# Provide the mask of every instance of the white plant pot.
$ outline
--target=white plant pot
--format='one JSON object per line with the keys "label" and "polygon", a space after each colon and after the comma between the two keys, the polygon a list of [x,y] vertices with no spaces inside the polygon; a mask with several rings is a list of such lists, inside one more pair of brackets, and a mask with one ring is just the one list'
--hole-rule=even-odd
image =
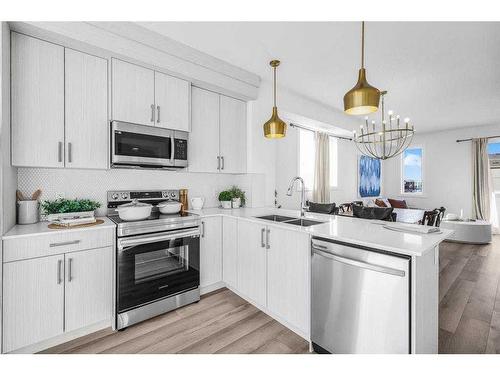
{"label": "white plant pot", "polygon": [[232,207],[232,202],[230,201],[221,201],[222,208],[227,209],[231,209]]}
{"label": "white plant pot", "polygon": [[241,198],[233,198],[232,201],[232,208],[240,208],[241,206]]}

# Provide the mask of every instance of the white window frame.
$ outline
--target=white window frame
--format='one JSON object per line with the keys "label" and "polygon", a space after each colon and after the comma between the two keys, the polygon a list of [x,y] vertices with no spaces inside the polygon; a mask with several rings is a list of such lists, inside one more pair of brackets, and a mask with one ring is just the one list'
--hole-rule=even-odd
{"label": "white window frame", "polygon": [[[304,131],[311,132],[314,136],[315,130],[313,130],[298,128],[297,131],[297,152],[296,163],[298,175],[301,176],[300,161],[301,154],[300,145],[300,140],[301,132]],[[339,151],[338,138],[334,137],[336,139],[337,145],[337,161],[336,159],[337,164],[336,173],[337,171],[336,185],[331,184],[332,179],[330,177],[330,190],[335,191],[339,189],[338,166],[338,157]],[[312,192],[313,188],[307,188],[306,186],[305,191],[308,192]],[[301,191],[301,189],[297,183],[296,191]],[[329,135],[331,139],[333,137]],[[312,187],[314,180],[311,185]],[[322,130],[317,130],[320,131]],[[331,172],[331,167],[330,170]]]}
{"label": "white window frame", "polygon": [[405,192],[404,189],[404,150],[400,156],[400,192],[401,196],[409,196],[420,197],[424,196],[425,191],[426,187],[425,180],[425,150],[424,146],[420,145],[412,145],[406,148],[405,151],[409,149],[422,149],[421,164],[422,186],[422,192]]}

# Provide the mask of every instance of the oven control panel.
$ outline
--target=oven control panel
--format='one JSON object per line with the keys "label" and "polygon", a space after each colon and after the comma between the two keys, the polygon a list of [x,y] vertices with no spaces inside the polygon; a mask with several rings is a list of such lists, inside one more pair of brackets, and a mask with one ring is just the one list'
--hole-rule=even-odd
{"label": "oven control panel", "polygon": [[153,203],[157,203],[161,201],[168,200],[179,200],[179,190],[157,190],[153,191],[107,191],[107,198],[108,208],[116,207],[118,202],[120,204],[126,203],[135,199],[145,202]]}

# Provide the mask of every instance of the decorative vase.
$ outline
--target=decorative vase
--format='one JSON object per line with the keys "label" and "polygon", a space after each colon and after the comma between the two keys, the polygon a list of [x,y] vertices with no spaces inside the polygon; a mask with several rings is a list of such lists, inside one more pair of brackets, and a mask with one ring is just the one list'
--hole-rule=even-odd
{"label": "decorative vase", "polygon": [[221,201],[222,208],[227,209],[233,208],[232,207],[232,202],[230,201]]}
{"label": "decorative vase", "polygon": [[239,198],[233,198],[232,201],[232,208],[240,208],[241,206],[241,199]]}

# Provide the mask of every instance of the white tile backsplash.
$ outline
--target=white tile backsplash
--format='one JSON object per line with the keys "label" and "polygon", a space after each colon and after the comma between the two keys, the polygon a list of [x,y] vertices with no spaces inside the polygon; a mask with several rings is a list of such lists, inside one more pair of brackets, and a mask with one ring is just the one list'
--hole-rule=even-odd
{"label": "white tile backsplash", "polygon": [[219,205],[217,197],[220,191],[233,185],[237,185],[247,193],[247,207],[258,207],[264,205],[264,174],[244,174],[238,175],[203,173],[193,173],[157,170],[114,169],[104,170],[59,169],[39,168],[18,168],[18,188],[26,195],[30,195],[38,188],[42,189],[41,200],[54,199],[58,197],[73,198],[86,198],[95,200],[101,203],[101,207],[98,211],[99,215],[104,215],[106,210],[106,192],[110,190],[178,189],[187,188],[189,197],[201,196],[205,198],[205,207],[215,207]]}

